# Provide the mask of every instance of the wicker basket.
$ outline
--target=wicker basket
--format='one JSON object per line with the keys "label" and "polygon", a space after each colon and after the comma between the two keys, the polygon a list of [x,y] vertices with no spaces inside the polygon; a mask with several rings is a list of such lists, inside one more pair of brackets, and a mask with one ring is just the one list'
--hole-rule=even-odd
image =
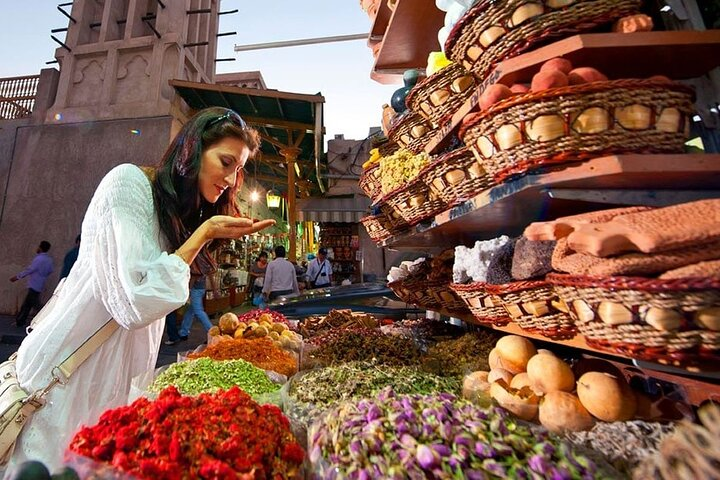
{"label": "wicker basket", "polygon": [[409,277],[408,278],[389,283],[388,285],[399,298],[407,303],[428,309],[440,309],[442,305],[439,299],[433,293],[433,289],[438,281],[430,282],[425,278]]}
{"label": "wicker basket", "polygon": [[388,205],[410,225],[414,225],[446,209],[447,205],[443,200],[430,190],[423,180],[421,174],[418,177],[407,184],[387,194],[382,201]]}
{"label": "wicker basket", "polygon": [[445,45],[445,50],[449,58],[474,74],[482,83],[499,62],[534,48],[551,40],[570,36],[579,32],[591,30],[598,26],[637,12],[641,4],[641,0],[577,0],[570,5],[559,8],[552,8],[553,3],[549,0],[483,0],[469,10],[453,28]]}
{"label": "wicker basket", "polygon": [[368,234],[373,241],[379,242],[391,236],[392,234],[392,227],[385,214],[381,214],[368,216],[361,218],[361,222],[364,226]]}
{"label": "wicker basket", "polygon": [[488,175],[483,167],[476,159],[471,151],[464,146],[440,157],[423,170],[421,176],[431,190],[449,206],[469,199],[495,184],[493,179]]}
{"label": "wicker basket", "polygon": [[415,154],[420,153],[432,138],[434,131],[429,122],[421,116],[413,112],[409,112],[400,119],[393,126],[388,133],[389,138],[400,147],[408,150]]}
{"label": "wicker basket", "polygon": [[417,303],[417,298],[413,291],[408,288],[404,285],[404,280],[396,280],[396,281],[388,283],[388,287],[403,301],[409,304],[416,305]]}
{"label": "wicker basket", "polygon": [[453,313],[463,315],[470,312],[466,304],[460,296],[452,289],[448,279],[442,280],[434,280],[428,282],[428,287],[439,302],[443,309],[449,313]]}
{"label": "wicker basket", "polygon": [[689,132],[689,122],[694,110],[692,90],[679,84],[647,80],[630,79],[590,83],[513,96],[468,119],[461,130],[461,138],[498,183],[510,176],[524,173],[544,166],[561,164],[610,154],[627,153],[681,153]]}
{"label": "wicker basket", "polygon": [[476,83],[474,77],[462,67],[457,64],[452,63],[419,83],[411,90],[406,98],[406,106],[429,121],[436,128],[448,120],[464,103],[475,91]]}
{"label": "wicker basket", "polygon": [[374,202],[380,199],[382,195],[382,190],[380,172],[380,166],[378,161],[378,163],[363,171],[360,176],[359,185],[365,194]]}
{"label": "wicker basket", "polygon": [[473,315],[475,322],[480,325],[506,326],[511,320],[498,297],[488,294],[485,289],[486,283],[482,282],[476,282],[468,284],[451,284],[450,288],[458,294]]}
{"label": "wicker basket", "polygon": [[554,286],[556,291],[569,309],[579,330],[585,337],[588,344],[599,349],[631,356],[640,359],[681,366],[720,361],[720,281],[706,278],[664,280],[635,277],[605,277],[550,274],[547,278]]}
{"label": "wicker basket", "polygon": [[384,214],[391,227],[393,234],[403,230],[407,229],[409,226],[402,216],[397,212],[389,205],[385,203],[380,203],[379,207],[382,214]]}
{"label": "wicker basket", "polygon": [[393,154],[398,151],[400,147],[395,142],[389,141],[385,141],[377,146],[379,152],[381,156],[389,156]]}
{"label": "wicker basket", "polygon": [[485,284],[485,291],[490,294],[498,296],[513,322],[517,323],[523,330],[553,339],[567,339],[572,338],[576,335],[577,331],[572,319],[567,312],[567,308],[559,301],[552,285],[544,281],[521,281],[500,285]]}

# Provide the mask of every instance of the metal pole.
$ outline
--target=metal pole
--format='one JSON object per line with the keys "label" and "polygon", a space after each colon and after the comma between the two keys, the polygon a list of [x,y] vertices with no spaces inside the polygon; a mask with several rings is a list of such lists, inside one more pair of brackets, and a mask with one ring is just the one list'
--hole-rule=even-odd
{"label": "metal pole", "polygon": [[338,36],[322,37],[283,41],[241,45],[235,45],[234,51],[246,51],[264,49],[278,48],[307,45],[357,40],[367,40],[367,33],[363,33],[361,34],[342,35]]}

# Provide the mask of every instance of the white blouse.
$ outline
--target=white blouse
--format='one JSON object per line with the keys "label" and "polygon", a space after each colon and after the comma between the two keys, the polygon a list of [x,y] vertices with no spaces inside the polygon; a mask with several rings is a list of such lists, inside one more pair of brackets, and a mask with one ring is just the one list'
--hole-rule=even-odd
{"label": "white blouse", "polygon": [[132,378],[155,367],[163,332],[165,315],[184,304],[189,296],[189,267],[177,256],[166,253],[166,240],[159,227],[149,180],[139,167],[124,163],[113,169],[103,178],[90,203],[82,225],[82,239],[78,257],[50,313],[24,340],[18,351],[17,371],[22,387],[29,391],[44,388],[51,379],[51,371],[111,317],[121,326],[75,373],[66,386],[56,385],[48,396],[46,405],[36,412],[21,434],[7,471],[12,472],[12,466],[27,459],[42,460],[53,472],[61,466],[64,452],[79,426],[95,424],[103,411],[126,403]]}

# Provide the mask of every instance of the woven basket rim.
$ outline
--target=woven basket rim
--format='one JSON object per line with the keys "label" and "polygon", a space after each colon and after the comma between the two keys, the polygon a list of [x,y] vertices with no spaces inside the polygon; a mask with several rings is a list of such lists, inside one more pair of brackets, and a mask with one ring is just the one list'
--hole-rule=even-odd
{"label": "woven basket rim", "polygon": [[459,157],[466,155],[473,155],[471,150],[466,146],[462,146],[458,148],[446,153],[439,155],[433,156],[431,162],[427,165],[419,172],[418,177],[421,177],[428,173],[437,168],[437,166]]}
{"label": "woven basket rim", "polygon": [[551,284],[544,280],[523,280],[500,285],[488,284],[486,288],[486,291],[491,294],[500,295],[542,287],[551,286]]}
{"label": "woven basket rim", "polygon": [[677,279],[662,279],[643,277],[619,276],[598,276],[551,273],[546,276],[547,281],[554,285],[581,288],[601,288],[611,290],[634,290],[657,293],[677,291],[720,290],[720,280],[707,277],[693,277]]}
{"label": "woven basket rim", "polygon": [[444,51],[448,53],[448,58],[454,46],[457,42],[462,32],[468,24],[474,22],[475,18],[483,11],[496,2],[496,0],[484,0],[475,5],[468,10],[453,27],[450,32],[444,46]]}
{"label": "woven basket rim", "polygon": [[380,164],[379,161],[373,164],[369,167],[363,170],[363,171],[360,176],[362,177],[365,176],[375,169],[379,168]]}
{"label": "woven basket rim", "polygon": [[384,218],[388,219],[386,215],[382,213],[374,215],[367,215],[360,218],[361,223],[362,222],[367,221],[371,221],[380,218]]}
{"label": "woven basket rim", "polygon": [[472,282],[470,283],[461,284],[455,283],[451,283],[450,288],[456,291],[461,292],[470,292],[483,291],[485,290],[485,286],[490,285],[486,282]]}
{"label": "woven basket rim", "polygon": [[[405,126],[409,126],[411,122],[418,123],[425,123],[429,124],[428,120],[412,110],[408,109],[407,112],[409,112],[394,125],[388,130],[388,136],[391,137],[401,128]],[[400,149],[404,148],[407,149],[406,147],[400,147]]]}
{"label": "woven basket rim", "polygon": [[460,70],[458,73],[462,74],[464,72],[471,73],[455,62],[452,62],[428,77],[423,79],[414,86],[408,93],[404,102],[409,109],[412,104],[412,99],[422,91],[427,86],[441,78],[445,75],[453,75],[453,70]]}
{"label": "woven basket rim", "polygon": [[400,186],[384,195],[382,195],[378,201],[378,203],[383,203],[387,204],[389,199],[393,199],[400,194],[419,183],[421,183],[426,186],[423,181],[421,175],[424,171],[426,167],[424,167],[418,174],[417,176],[409,181],[404,185]]}
{"label": "woven basket rim", "polygon": [[493,117],[506,110],[522,104],[534,103],[566,96],[575,96],[589,94],[618,89],[647,89],[670,90],[691,95],[694,102],[695,98],[694,89],[676,82],[669,82],[645,79],[620,79],[614,80],[600,81],[549,89],[538,92],[530,92],[523,94],[514,95],[495,104],[487,110],[470,114],[462,122],[458,135],[463,138],[468,130],[482,120],[488,117]]}

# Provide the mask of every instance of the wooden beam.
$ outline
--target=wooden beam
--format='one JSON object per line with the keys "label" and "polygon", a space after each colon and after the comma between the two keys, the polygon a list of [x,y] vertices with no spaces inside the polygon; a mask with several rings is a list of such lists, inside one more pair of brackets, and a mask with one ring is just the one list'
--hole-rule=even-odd
{"label": "wooden beam", "polygon": [[269,136],[269,134],[265,133],[260,133],[261,138],[265,141],[281,149],[290,147],[286,145],[279,141]]}
{"label": "wooden beam", "polygon": [[215,92],[225,92],[233,94],[242,94],[256,97],[273,98],[304,101],[312,103],[324,103],[326,99],[321,95],[312,95],[284,92],[276,90],[264,90],[249,88],[244,88],[225,85],[220,85],[210,84],[180,80],[169,80],[170,85],[174,87],[208,91]]}
{"label": "wooden beam", "polygon": [[298,148],[300,144],[303,140],[305,136],[306,132],[302,131],[300,134],[295,140],[293,143],[293,146],[297,148]]}
{"label": "wooden beam", "polygon": [[279,129],[287,128],[304,132],[314,132],[315,126],[312,124],[284,120],[266,117],[260,117],[243,115],[242,117],[248,124],[252,125],[275,128],[281,128]]}

